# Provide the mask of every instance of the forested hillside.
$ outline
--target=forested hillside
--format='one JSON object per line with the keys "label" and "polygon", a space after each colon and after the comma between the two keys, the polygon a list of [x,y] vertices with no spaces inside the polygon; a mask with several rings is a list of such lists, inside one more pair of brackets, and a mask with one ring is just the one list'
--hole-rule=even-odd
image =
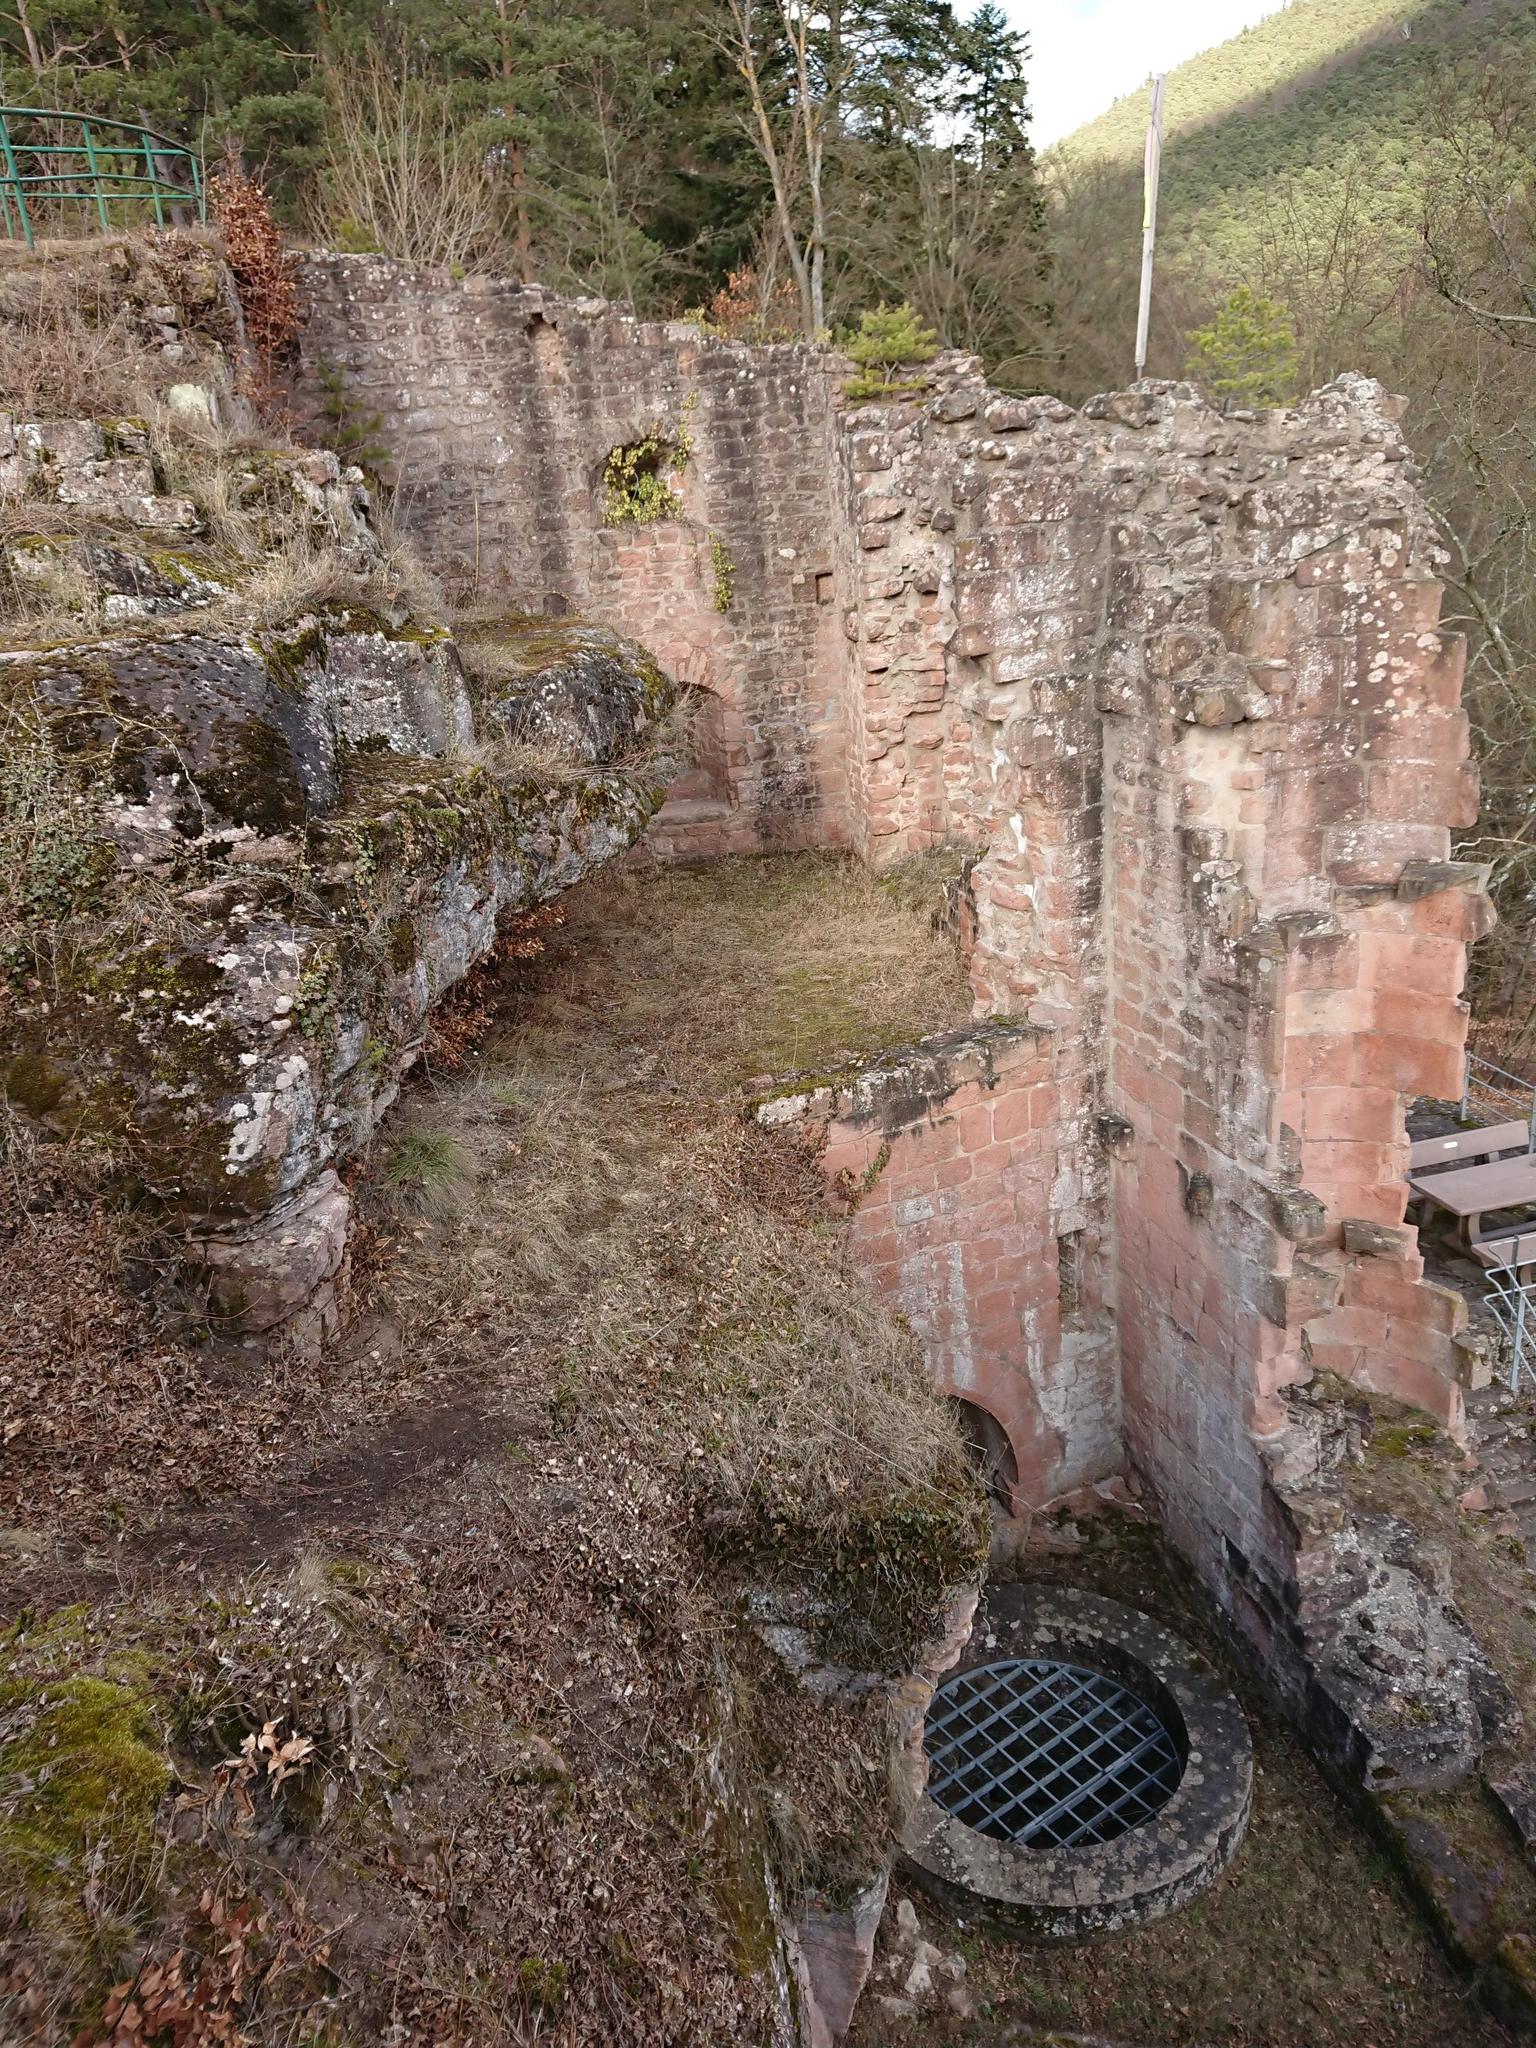
{"label": "forested hillside", "polygon": [[[1456,0],[1450,9],[1434,0],[1292,0],[1272,15],[1176,67],[1168,75],[1166,109],[1167,133],[1183,132],[1242,110],[1262,114],[1287,103],[1295,94],[1362,60],[1367,54],[1393,56],[1395,44],[1414,39],[1425,17],[1469,12],[1464,0]],[[1147,98],[1144,90],[1123,96],[1058,147],[1076,154],[1128,161],[1140,158],[1145,127]]]}
{"label": "forested hillside", "polygon": [[[1447,68],[1508,61],[1511,49],[1536,64],[1536,12],[1523,0],[1295,0],[1293,5],[1171,72],[1167,89],[1162,215],[1169,238],[1225,260],[1244,263],[1284,214],[1320,233],[1345,188],[1354,214],[1396,241],[1417,236],[1421,183],[1436,159],[1434,120],[1428,103]],[[1140,164],[1149,101],[1145,92],[1129,96],[1058,146],[1061,162]]]}

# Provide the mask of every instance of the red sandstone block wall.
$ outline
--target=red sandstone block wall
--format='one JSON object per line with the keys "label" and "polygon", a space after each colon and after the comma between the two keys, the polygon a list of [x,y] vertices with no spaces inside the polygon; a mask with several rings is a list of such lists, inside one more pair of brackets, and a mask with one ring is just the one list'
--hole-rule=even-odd
{"label": "red sandstone block wall", "polygon": [[1181,390],[1114,395],[1075,413],[1051,400],[1008,401],[963,378],[924,407],[869,409],[850,420],[846,474],[860,548],[847,715],[856,837],[876,861],[942,837],[985,850],[973,870],[977,1006],[1050,1025],[1058,1100],[1055,1172],[1036,1192],[1049,1233],[1090,1246],[1116,1323],[1127,1445],[1182,1542],[1210,1574],[1286,1578],[1286,1539],[1270,1498],[1271,1473],[1296,1466],[1284,1389],[1326,1363],[1459,1423],[1455,1309],[1423,1283],[1411,1236],[1370,1238],[1366,1226],[1402,1222],[1408,1100],[1458,1088],[1465,944],[1481,926],[1477,878],[1446,867],[1450,827],[1473,815],[1457,648],[1439,637],[1432,533],[1414,492],[1392,415],[1373,386],[1346,381],[1292,414],[1230,419]]}
{"label": "red sandstone block wall", "polygon": [[[1388,400],[1364,380],[1344,379],[1286,414],[1220,415],[1185,387],[1147,387],[1070,407],[991,393],[968,361],[949,358],[925,401],[842,412],[836,360],[797,350],[746,351],[509,286],[453,287],[362,258],[316,261],[310,355],[337,362],[395,437],[413,526],[441,565],[523,602],[574,602],[629,628],[712,696],[699,763],[657,835],[668,852],[850,841],[878,864],[942,843],[972,848],[971,968],[979,1012],[1034,1028],[1028,1069],[951,1075],[908,1114],[865,1091],[798,1112],[824,1118],[833,1170],[874,1177],[849,1224],[857,1254],[914,1319],[942,1385],[997,1412],[1016,1441],[1025,1500],[1110,1472],[1128,1452],[1211,1583],[1284,1593],[1295,1558],[1275,1489],[1306,1474],[1285,1391],[1323,1366],[1460,1423],[1458,1307],[1428,1285],[1403,1216],[1406,1103],[1459,1088],[1465,948],[1484,926],[1479,875],[1449,862],[1449,828],[1473,816],[1458,643],[1439,634],[1434,543]],[[643,531],[603,529],[597,483],[608,446],[678,421],[693,393],[683,518]],[[737,586],[727,613],[714,611],[712,537],[724,540]]]}
{"label": "red sandstone block wall", "polygon": [[[787,346],[756,350],[711,340],[687,323],[645,323],[597,301],[568,302],[506,281],[449,278],[373,258],[322,255],[305,260],[301,282],[307,309],[300,382],[318,412],[317,367],[339,367],[358,405],[377,415],[391,455],[402,520],[434,568],[483,608],[584,614],[640,638],[669,669],[705,693],[706,759],[653,829],[658,851],[690,854],[841,843],[849,816],[842,621],[847,558],[832,489],[837,366],[825,353]],[[692,453],[675,478],[682,515],[644,527],[604,525],[603,467],[611,448],[657,434],[691,439]]]}
{"label": "red sandstone block wall", "polygon": [[1120,1427],[1113,1362],[1103,1346],[1063,1345],[1063,1314],[1081,1330],[1091,1328],[1100,1308],[1093,1268],[1074,1281],[1076,1298],[1063,1303],[1061,1247],[1051,1225],[1050,1193],[1059,1141],[1060,1098],[1050,1037],[1030,1027],[983,1026],[976,1033],[953,1033],[887,1057],[843,1084],[772,1100],[757,1112],[768,1123],[810,1122],[825,1127],[823,1163],[834,1202],[849,1215],[850,1251],[859,1270],[904,1314],[922,1344],[939,1389],[986,1410],[1005,1430],[1016,1460],[1015,1512],[1028,1512],[1067,1489],[1117,1471]]}

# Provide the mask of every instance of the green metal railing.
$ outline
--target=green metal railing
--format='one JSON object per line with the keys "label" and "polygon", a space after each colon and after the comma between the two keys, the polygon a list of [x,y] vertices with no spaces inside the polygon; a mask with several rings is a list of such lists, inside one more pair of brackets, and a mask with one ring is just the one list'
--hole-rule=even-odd
{"label": "green metal railing", "polygon": [[190,209],[200,221],[207,217],[200,163],[192,151],[144,126],[66,110],[0,106],[0,213],[6,238],[34,246],[38,230],[57,231],[70,218],[67,207],[83,205],[105,232],[141,218],[144,207],[152,210],[158,226],[184,219]]}

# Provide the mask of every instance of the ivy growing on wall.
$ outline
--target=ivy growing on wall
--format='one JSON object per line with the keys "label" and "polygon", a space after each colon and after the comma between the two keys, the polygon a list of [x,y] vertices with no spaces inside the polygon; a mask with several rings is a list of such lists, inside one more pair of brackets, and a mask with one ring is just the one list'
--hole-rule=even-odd
{"label": "ivy growing on wall", "polygon": [[711,535],[710,543],[713,578],[713,604],[716,611],[723,614],[729,611],[734,597],[735,567],[727,548],[718,535]]}
{"label": "ivy growing on wall", "polygon": [[604,525],[646,524],[683,515],[684,506],[671,481],[682,473],[692,456],[694,444],[688,421],[698,395],[692,392],[684,402],[680,424],[672,431],[657,421],[641,439],[611,448],[603,472],[604,506]]}

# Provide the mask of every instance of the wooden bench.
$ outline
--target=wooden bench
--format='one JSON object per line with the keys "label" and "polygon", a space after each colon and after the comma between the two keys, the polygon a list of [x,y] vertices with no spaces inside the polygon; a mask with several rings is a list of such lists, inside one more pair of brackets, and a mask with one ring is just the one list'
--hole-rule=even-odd
{"label": "wooden bench", "polygon": [[1437,1166],[1466,1165],[1493,1158],[1505,1151],[1527,1152],[1530,1147],[1530,1129],[1525,1121],[1511,1121],[1502,1124],[1478,1128],[1415,1141],[1410,1145],[1410,1173],[1417,1174]]}
{"label": "wooden bench", "polygon": [[1474,1257],[1489,1271],[1520,1271],[1536,1261],[1536,1231],[1521,1231],[1480,1240],[1470,1247]]}

